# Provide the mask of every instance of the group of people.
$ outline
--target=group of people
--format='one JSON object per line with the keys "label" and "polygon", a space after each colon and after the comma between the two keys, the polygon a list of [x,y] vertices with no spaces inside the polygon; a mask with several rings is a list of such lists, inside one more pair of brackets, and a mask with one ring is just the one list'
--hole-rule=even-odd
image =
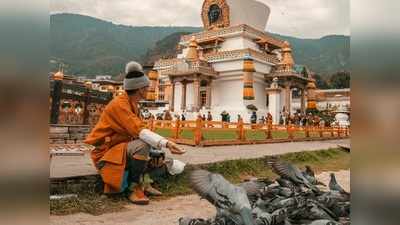
{"label": "group of people", "polygon": [[300,126],[320,126],[324,127],[328,125],[322,118],[317,115],[313,115],[312,113],[304,114],[302,114],[297,112],[295,113],[290,115],[287,113],[281,113],[280,115],[279,124],[281,125],[285,125],[292,124]]}
{"label": "group of people", "polygon": [[[329,125],[328,121],[324,121],[321,117],[317,115],[313,115],[312,113],[304,114],[297,112],[290,115],[286,112],[281,112],[279,119],[279,124],[284,125],[293,124],[299,126],[320,126],[324,127]],[[172,115],[170,111],[166,110],[162,113],[158,113],[155,117],[150,112],[148,115],[142,118],[147,119],[152,118],[156,120],[165,120],[169,121],[176,120],[187,121],[187,115],[185,111],[179,115]],[[268,124],[272,123],[273,118],[271,113],[268,113],[264,116],[258,117],[256,112],[253,111],[250,117],[250,124]],[[206,121],[210,122],[213,121],[213,116],[209,110],[207,114],[198,114],[197,118],[201,119],[202,121]],[[231,121],[231,115],[225,110],[220,113],[222,123],[223,122],[229,123],[233,121]],[[238,122],[243,118],[238,113],[236,122]]]}

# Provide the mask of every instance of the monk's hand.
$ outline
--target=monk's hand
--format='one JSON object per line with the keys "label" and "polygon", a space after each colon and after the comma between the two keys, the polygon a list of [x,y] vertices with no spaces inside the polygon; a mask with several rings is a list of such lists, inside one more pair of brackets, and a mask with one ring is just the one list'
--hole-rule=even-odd
{"label": "monk's hand", "polygon": [[173,155],[174,154],[184,154],[186,152],[183,148],[179,147],[176,143],[169,141],[167,143],[167,147]]}

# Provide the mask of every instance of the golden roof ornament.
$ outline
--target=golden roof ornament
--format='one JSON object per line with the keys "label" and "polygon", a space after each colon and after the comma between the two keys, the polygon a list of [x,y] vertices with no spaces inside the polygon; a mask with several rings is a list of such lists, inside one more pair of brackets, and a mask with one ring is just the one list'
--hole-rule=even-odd
{"label": "golden roof ornament", "polygon": [[190,41],[189,46],[189,47],[188,51],[186,55],[186,59],[189,60],[195,61],[199,59],[198,50],[197,51],[198,45],[195,37],[193,36]]}
{"label": "golden roof ornament", "polygon": [[293,70],[293,68],[295,64],[292,54],[292,51],[291,46],[289,42],[285,41],[281,50],[282,56],[281,62],[279,64],[278,68],[281,70]]}
{"label": "golden roof ornament", "polygon": [[317,89],[316,84],[315,86],[315,82],[308,82],[307,87],[305,88],[310,89]]}

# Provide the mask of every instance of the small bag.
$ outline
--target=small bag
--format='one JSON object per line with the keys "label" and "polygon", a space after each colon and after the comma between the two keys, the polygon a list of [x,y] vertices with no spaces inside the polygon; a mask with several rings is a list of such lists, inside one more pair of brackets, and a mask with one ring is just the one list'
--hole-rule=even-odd
{"label": "small bag", "polygon": [[149,162],[152,167],[154,168],[158,168],[163,166],[164,164],[165,156],[165,152],[162,150],[151,148],[150,153],[149,151],[150,162]]}

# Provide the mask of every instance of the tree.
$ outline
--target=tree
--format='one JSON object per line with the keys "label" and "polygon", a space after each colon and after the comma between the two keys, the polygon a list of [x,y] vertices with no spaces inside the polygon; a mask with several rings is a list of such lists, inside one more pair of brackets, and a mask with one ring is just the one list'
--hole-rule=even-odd
{"label": "tree", "polygon": [[315,81],[316,79],[316,84],[317,88],[322,89],[329,89],[330,87],[328,83],[321,75],[317,74],[315,74],[314,77]]}
{"label": "tree", "polygon": [[338,72],[330,76],[329,83],[331,87],[331,88],[336,89],[350,88],[350,73],[345,71],[341,71],[343,72]]}

